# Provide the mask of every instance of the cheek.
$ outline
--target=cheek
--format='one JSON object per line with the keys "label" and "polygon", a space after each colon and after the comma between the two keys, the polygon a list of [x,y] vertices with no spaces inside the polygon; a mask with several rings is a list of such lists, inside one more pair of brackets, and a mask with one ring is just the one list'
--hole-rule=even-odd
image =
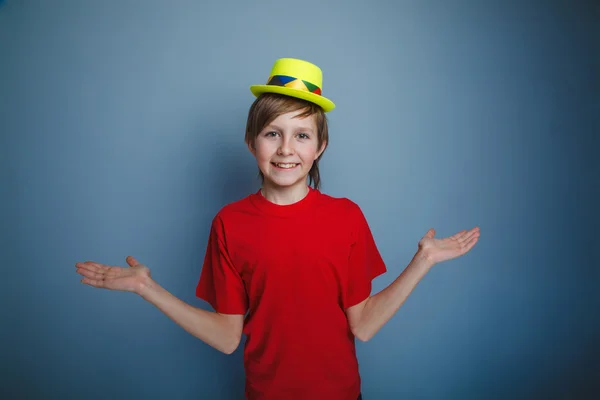
{"label": "cheek", "polygon": [[302,148],[301,152],[301,156],[304,162],[313,162],[317,157],[317,148],[313,145]]}
{"label": "cheek", "polygon": [[257,160],[257,161],[262,162],[269,160],[271,156],[271,152],[268,146],[266,146],[263,144],[257,144],[256,147],[255,152],[255,156]]}

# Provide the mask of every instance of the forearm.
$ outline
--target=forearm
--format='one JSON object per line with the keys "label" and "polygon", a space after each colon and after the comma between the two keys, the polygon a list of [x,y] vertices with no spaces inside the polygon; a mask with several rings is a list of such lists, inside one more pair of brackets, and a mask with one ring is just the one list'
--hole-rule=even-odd
{"label": "forearm", "polygon": [[409,264],[393,283],[378,293],[370,297],[364,304],[360,317],[359,323],[355,330],[355,335],[361,340],[366,341],[373,337],[391,318],[399,309],[420,281],[423,278],[433,265],[423,253],[417,252]]}
{"label": "forearm", "polygon": [[215,312],[208,311],[191,306],[174,296],[150,278],[142,284],[138,294],[147,301],[155,306],[172,320],[188,332],[214,348],[226,354],[230,354],[238,347],[241,337],[241,329],[236,326],[225,316]]}

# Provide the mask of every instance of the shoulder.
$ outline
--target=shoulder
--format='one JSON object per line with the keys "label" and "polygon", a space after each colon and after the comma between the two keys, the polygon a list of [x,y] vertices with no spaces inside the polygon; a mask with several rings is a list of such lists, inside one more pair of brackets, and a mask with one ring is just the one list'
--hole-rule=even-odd
{"label": "shoulder", "polygon": [[252,215],[256,211],[252,204],[251,199],[254,194],[250,194],[240,199],[226,204],[219,209],[213,218],[212,225],[218,224],[222,226],[223,225],[233,221],[239,220],[241,216],[245,216]]}
{"label": "shoulder", "polygon": [[328,211],[346,217],[363,219],[364,215],[360,207],[357,203],[350,199],[346,197],[336,197],[326,194],[319,192],[319,199],[318,204],[323,207]]}

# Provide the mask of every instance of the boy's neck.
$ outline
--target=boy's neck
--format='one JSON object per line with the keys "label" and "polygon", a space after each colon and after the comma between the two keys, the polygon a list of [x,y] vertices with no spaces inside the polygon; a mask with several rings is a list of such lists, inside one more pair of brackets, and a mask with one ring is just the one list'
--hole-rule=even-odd
{"label": "boy's neck", "polygon": [[309,191],[309,187],[305,184],[300,184],[289,187],[278,187],[265,182],[260,190],[263,197],[270,202],[279,205],[289,205],[297,202],[305,198]]}

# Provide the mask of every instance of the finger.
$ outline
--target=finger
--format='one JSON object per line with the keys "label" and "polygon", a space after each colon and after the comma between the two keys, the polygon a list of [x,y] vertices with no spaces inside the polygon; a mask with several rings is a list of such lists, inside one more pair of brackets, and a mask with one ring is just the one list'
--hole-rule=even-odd
{"label": "finger", "polygon": [[469,251],[474,247],[477,242],[479,238],[477,235],[476,237],[473,237],[469,242],[468,241],[464,247],[464,251],[465,253]]}
{"label": "finger", "polygon": [[129,256],[126,258],[126,262],[127,262],[129,266],[133,267],[139,264],[140,264],[137,259],[136,260],[133,256]]}
{"label": "finger", "polygon": [[477,227],[475,227],[471,229],[467,232],[469,234],[476,233],[480,232],[480,228],[476,226]]}
{"label": "finger", "polygon": [[479,236],[479,232],[480,233],[478,228],[474,228],[461,235],[460,238],[457,240],[462,243],[466,243],[470,241],[474,236]]}
{"label": "finger", "polygon": [[92,271],[87,269],[81,268],[80,268],[76,270],[77,273],[85,277],[96,280],[103,280],[105,276],[105,274],[100,273]]}
{"label": "finger", "polygon": [[111,267],[105,266],[107,267],[89,269],[79,268],[76,272],[80,274],[88,277],[94,279],[108,280],[117,278],[123,275],[123,268],[119,267]]}
{"label": "finger", "polygon": [[470,236],[470,239],[469,240],[473,238],[477,238],[480,237],[480,232],[478,228],[477,230],[473,230]]}
{"label": "finger", "polygon": [[88,262],[81,263],[77,263],[74,265],[78,268],[82,268],[95,272],[100,272],[108,269],[108,267],[101,264],[91,262],[87,261]]}
{"label": "finger", "polygon": [[85,263],[76,263],[75,265],[76,269],[82,269],[94,272],[96,272],[100,270],[99,268],[89,264]]}
{"label": "finger", "polygon": [[432,238],[434,237],[436,232],[435,229],[431,228],[425,233],[424,238]]}
{"label": "finger", "polygon": [[104,281],[100,280],[96,280],[88,278],[83,278],[81,281],[81,283],[94,287],[99,288],[104,288]]}
{"label": "finger", "polygon": [[450,239],[457,240],[459,240],[460,237],[466,233],[466,230],[463,230],[450,237]]}

